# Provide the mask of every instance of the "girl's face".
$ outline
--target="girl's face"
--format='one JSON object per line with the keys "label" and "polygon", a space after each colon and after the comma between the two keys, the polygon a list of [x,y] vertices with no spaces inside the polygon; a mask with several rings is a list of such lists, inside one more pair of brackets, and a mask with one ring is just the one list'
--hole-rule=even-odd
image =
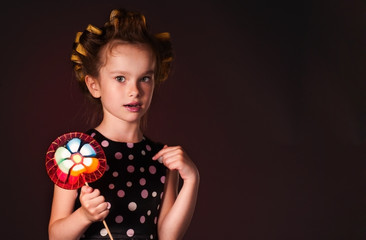
{"label": "girl's face", "polygon": [[139,44],[130,44],[124,43],[115,45],[111,51],[104,49],[105,59],[105,63],[101,68],[99,72],[99,76],[97,80],[92,80],[93,84],[88,84],[88,80],[86,80],[90,91],[93,96],[100,99],[103,107],[104,119],[111,123],[140,123],[140,119],[147,111],[150,105],[154,88],[154,80],[155,58],[152,52],[148,46]]}

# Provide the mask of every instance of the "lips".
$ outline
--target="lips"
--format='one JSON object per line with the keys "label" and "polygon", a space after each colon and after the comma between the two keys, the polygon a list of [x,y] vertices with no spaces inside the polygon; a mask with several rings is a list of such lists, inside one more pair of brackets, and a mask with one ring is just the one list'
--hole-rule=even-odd
{"label": "lips", "polygon": [[137,102],[133,102],[131,103],[130,103],[123,105],[128,111],[134,112],[138,112],[141,108],[142,104]]}

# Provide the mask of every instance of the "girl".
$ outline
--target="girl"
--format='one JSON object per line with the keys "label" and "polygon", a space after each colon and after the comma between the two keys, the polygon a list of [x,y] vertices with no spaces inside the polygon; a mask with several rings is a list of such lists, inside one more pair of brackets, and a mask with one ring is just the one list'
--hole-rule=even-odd
{"label": "girl", "polygon": [[[49,236],[50,240],[87,239],[108,239],[108,231],[101,222],[105,220],[114,239],[148,239],[173,240],[182,238],[191,220],[195,207],[199,182],[199,174],[196,166],[180,146],[164,146],[152,141],[143,134],[141,127],[152,98],[155,87],[167,78],[173,56],[168,33],[153,35],[148,32],[144,15],[139,13],[120,9],[111,12],[109,21],[100,28],[89,25],[85,31],[77,34],[71,58],[77,79],[81,86],[101,107],[102,119],[99,125],[87,132],[100,143],[107,157],[107,172],[97,181],[81,188],[80,193],[76,190],[66,190],[55,185],[49,227]],[[178,195],[179,175],[184,180]]]}

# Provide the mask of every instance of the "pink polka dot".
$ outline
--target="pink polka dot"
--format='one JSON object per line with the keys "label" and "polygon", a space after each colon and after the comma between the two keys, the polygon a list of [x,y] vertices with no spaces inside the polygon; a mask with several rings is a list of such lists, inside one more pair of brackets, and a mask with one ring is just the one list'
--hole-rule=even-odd
{"label": "pink polka dot", "polygon": [[122,153],[120,152],[116,152],[115,154],[115,158],[118,159],[122,159]]}
{"label": "pink polka dot", "polygon": [[93,137],[97,134],[95,133],[93,133],[89,136]]}
{"label": "pink polka dot", "polygon": [[160,180],[164,185],[166,177],[164,176],[163,175],[160,179]]}
{"label": "pink polka dot", "polygon": [[144,223],[146,219],[145,220],[145,216],[141,216],[140,218],[140,222],[143,223]]}
{"label": "pink polka dot", "polygon": [[109,165],[106,165],[106,171],[109,171],[109,167],[110,169]]}
{"label": "pink polka dot", "polygon": [[117,223],[122,223],[123,221],[123,217],[121,215],[117,215],[119,216],[116,216],[115,221]]}
{"label": "pink polka dot", "polygon": [[147,153],[143,150],[142,149],[141,154],[145,156],[146,154]]}
{"label": "pink polka dot", "polygon": [[108,234],[107,230],[104,228],[100,230],[100,235],[104,237],[105,236]]}
{"label": "pink polka dot", "polygon": [[109,184],[109,189],[114,189],[115,187],[115,185],[113,184]]}
{"label": "pink polka dot", "polygon": [[162,199],[164,194],[164,193],[163,191],[160,195],[160,199]]}
{"label": "pink polka dot", "polygon": [[107,140],[103,140],[101,143],[102,146],[104,147],[108,147],[109,146],[109,142]]}
{"label": "pink polka dot", "polygon": [[157,205],[157,210],[159,210],[160,206],[160,204]]}
{"label": "pink polka dot", "polygon": [[134,146],[134,144],[132,143],[127,143],[127,145],[129,148],[133,148]]}
{"label": "pink polka dot", "polygon": [[126,233],[127,235],[127,236],[131,237],[134,236],[134,230],[132,229],[128,229]]}
{"label": "pink polka dot", "polygon": [[117,193],[118,197],[122,198],[123,197],[125,196],[125,192],[123,190],[119,190]]}
{"label": "pink polka dot", "polygon": [[137,204],[134,202],[130,202],[128,205],[128,209],[131,211],[135,211],[137,208]]}
{"label": "pink polka dot", "polygon": [[146,149],[149,151],[151,151],[151,149],[150,145],[146,145]]}
{"label": "pink polka dot", "polygon": [[142,166],[140,169],[140,172],[144,172],[145,170]]}
{"label": "pink polka dot", "polygon": [[118,172],[115,171],[115,173],[114,171],[112,175],[115,177],[119,176],[118,175]]}
{"label": "pink polka dot", "polygon": [[146,179],[145,178],[141,178],[139,181],[140,185],[143,186],[146,184]]}
{"label": "pink polka dot", "polygon": [[145,189],[141,191],[141,197],[145,199],[148,197],[148,191]]}
{"label": "pink polka dot", "polygon": [[152,215],[151,214],[151,210],[148,210],[147,213],[148,216]]}
{"label": "pink polka dot", "polygon": [[127,187],[131,187],[132,186],[132,182],[130,181],[129,180],[126,184]]}
{"label": "pink polka dot", "polygon": [[134,157],[131,153],[128,157],[129,160],[133,160],[134,158]]}
{"label": "pink polka dot", "polygon": [[152,192],[152,197],[156,197],[157,196],[157,192],[153,191],[155,192]]}
{"label": "pink polka dot", "polygon": [[134,172],[135,169],[134,166],[130,165],[127,167],[127,171],[130,173]]}
{"label": "pink polka dot", "polygon": [[155,174],[156,173],[156,169],[155,166],[151,166],[149,167],[149,171],[151,174]]}
{"label": "pink polka dot", "polygon": [[157,217],[155,217],[154,220],[154,224],[157,224]]}

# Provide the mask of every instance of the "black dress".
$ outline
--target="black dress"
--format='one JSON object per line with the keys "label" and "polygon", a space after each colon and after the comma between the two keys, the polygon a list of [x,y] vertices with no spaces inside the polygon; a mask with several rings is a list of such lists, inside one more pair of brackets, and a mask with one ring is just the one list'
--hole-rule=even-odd
{"label": "black dress", "polygon": [[[156,143],[145,137],[141,142],[135,143],[130,143],[116,142],[108,139],[96,130],[93,129],[86,132],[99,142],[105,152],[107,160],[107,169],[103,176],[95,182],[89,184],[91,187],[99,189],[106,201],[111,203],[110,213],[105,220],[115,240],[122,239],[158,239],[157,232],[157,222],[163,194],[167,168],[163,164],[156,160],[151,159],[158,151],[162,149],[163,145]],[[110,239],[102,222],[94,222],[87,230],[84,234],[81,239]],[[79,198],[77,198],[76,209],[80,206]]]}

